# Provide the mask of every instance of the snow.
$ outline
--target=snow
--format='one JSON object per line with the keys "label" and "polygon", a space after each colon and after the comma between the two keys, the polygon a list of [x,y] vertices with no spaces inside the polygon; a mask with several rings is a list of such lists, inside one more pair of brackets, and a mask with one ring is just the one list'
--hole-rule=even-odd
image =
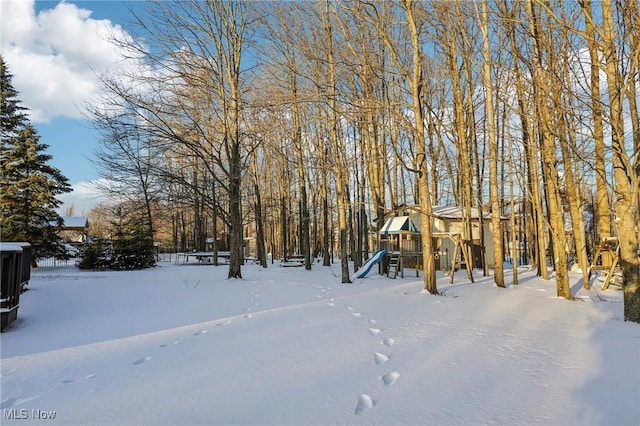
{"label": "snow", "polygon": [[312,270],[244,265],[242,280],[227,280],[227,266],[164,264],[149,270],[129,272],[86,272],[72,268],[38,268],[33,272],[29,291],[22,295],[17,322],[1,336],[2,363],[1,378],[2,424],[117,425],[321,425],[423,424],[432,425],[500,424],[591,425],[637,425],[640,421],[640,325],[622,322],[622,292],[615,287],[605,292],[579,290],[581,275],[571,273],[575,302],[557,298],[554,281],[540,280],[532,270],[519,269],[520,285],[501,289],[493,286],[491,278],[480,278],[472,285],[461,270],[450,285],[448,277],[437,275],[442,297],[422,292],[422,283],[413,270],[405,270],[405,277],[392,280],[372,272],[367,278],[348,285],[339,284],[339,265],[325,267],[315,264]]}

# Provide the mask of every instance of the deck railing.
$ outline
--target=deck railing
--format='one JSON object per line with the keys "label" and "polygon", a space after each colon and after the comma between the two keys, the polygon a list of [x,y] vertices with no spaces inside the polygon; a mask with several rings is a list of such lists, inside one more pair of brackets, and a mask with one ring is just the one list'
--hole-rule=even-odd
{"label": "deck railing", "polygon": [[408,240],[404,239],[399,242],[390,240],[384,240],[380,241],[380,249],[386,250],[390,252],[400,252],[401,254],[414,255],[421,253],[421,245],[419,240]]}

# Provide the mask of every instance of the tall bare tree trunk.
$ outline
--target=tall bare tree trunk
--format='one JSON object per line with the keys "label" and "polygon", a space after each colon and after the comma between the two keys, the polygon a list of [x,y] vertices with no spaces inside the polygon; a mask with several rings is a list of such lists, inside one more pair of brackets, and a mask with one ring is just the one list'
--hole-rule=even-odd
{"label": "tall bare tree trunk", "polygon": [[626,151],[624,132],[624,121],[622,113],[623,79],[619,70],[618,57],[616,50],[616,32],[614,28],[612,0],[602,0],[603,26],[603,47],[608,88],[613,160],[613,171],[615,182],[616,203],[615,208],[615,219],[620,246],[620,262],[622,267],[624,299],[624,320],[640,323],[640,257],[638,253],[638,241],[635,227],[639,221],[634,215],[633,210],[637,203],[640,190],[640,160],[637,152],[633,164]]}
{"label": "tall bare tree trunk", "polygon": [[533,0],[528,0],[527,9],[529,15],[530,33],[534,45],[533,86],[539,134],[542,156],[543,172],[546,184],[546,197],[548,204],[549,227],[553,237],[553,249],[556,279],[557,296],[571,299],[571,290],[569,284],[565,250],[566,246],[566,236],[564,226],[564,216],[560,196],[552,120],[548,106],[551,90],[550,79],[546,73],[542,59],[542,49],[544,44],[540,19]]}
{"label": "tall bare tree trunk", "polygon": [[212,207],[212,219],[213,253],[213,262],[215,266],[218,266],[218,224],[219,213],[218,208],[218,196],[216,190],[216,183],[215,179],[211,179],[211,198],[213,206]]}
{"label": "tall bare tree trunk", "polygon": [[[522,244],[521,235],[520,238],[516,239],[517,232],[516,215],[516,206],[514,190],[514,176],[516,172],[513,153],[513,142],[510,134],[508,138],[509,172],[509,186],[511,202],[510,205],[511,210],[510,215],[511,239],[511,251],[513,274],[513,284],[518,286],[518,276],[519,256]],[[524,200],[522,200],[522,211],[523,215],[520,220],[523,220],[525,209]],[[522,247],[522,249],[526,249],[526,247]]]}
{"label": "tall bare tree trunk", "polygon": [[224,142],[228,167],[228,190],[229,202],[228,213],[230,254],[228,278],[242,278],[241,267],[244,262],[243,245],[244,247],[242,209],[242,173],[243,169],[242,154],[242,143],[240,133],[240,104],[241,100],[240,79],[242,54],[244,49],[245,13],[245,5],[242,1],[234,2],[215,2],[202,5],[195,3],[195,7],[200,7],[211,10],[204,10],[201,17],[213,16],[215,21],[206,25],[211,25],[211,33],[218,57],[217,62],[220,83],[217,88],[219,93],[219,100],[222,104],[222,110],[225,115],[222,121]]}
{"label": "tall bare tree trunk", "polygon": [[323,26],[327,59],[328,89],[330,116],[329,130],[333,151],[334,158],[333,167],[336,178],[336,192],[337,202],[341,268],[341,283],[351,283],[349,270],[348,257],[348,238],[349,226],[347,215],[349,204],[347,184],[348,170],[344,161],[343,143],[340,137],[341,135],[338,128],[340,118],[337,111],[336,84],[336,64],[334,54],[334,37],[330,20],[331,20],[328,0],[323,11]]}
{"label": "tall bare tree trunk", "polygon": [[591,4],[591,0],[580,0],[585,18],[586,24],[585,31],[590,57],[590,86],[591,94],[593,135],[595,147],[595,169],[597,204],[598,234],[600,238],[611,236],[611,216],[607,180],[607,174],[605,166],[605,148],[603,124],[603,108],[602,99],[600,93],[600,62],[598,50],[598,42],[596,38],[596,29]]}
{"label": "tall bare tree trunk", "polygon": [[421,220],[421,231],[422,259],[424,267],[424,289],[431,294],[438,294],[435,272],[435,263],[432,236],[432,208],[429,187],[424,123],[424,112],[422,91],[423,85],[422,52],[418,29],[415,19],[413,0],[404,0],[403,7],[406,14],[413,55],[413,68],[408,81],[411,92],[414,117],[415,121],[416,155],[418,166],[418,177]]}
{"label": "tall bare tree trunk", "polygon": [[628,41],[628,68],[626,80],[624,87],[629,108],[629,112],[628,116],[632,130],[633,150],[636,154],[637,159],[640,152],[640,115],[638,111],[638,81],[640,81],[640,5],[636,2],[631,1],[627,2],[616,2],[624,26],[623,31]]}
{"label": "tall bare tree trunk", "polygon": [[321,168],[321,186],[320,191],[321,197],[323,233],[322,236],[322,244],[323,266],[330,266],[331,264],[330,246],[331,238],[331,234],[329,220],[329,214],[328,185],[328,169],[326,166],[326,157],[325,148],[321,147],[321,163],[324,165]]}
{"label": "tall bare tree trunk", "polygon": [[[630,57],[628,69],[627,81],[625,85],[626,89],[626,96],[629,108],[629,119],[632,129],[633,150],[636,159],[635,176],[640,179],[640,116],[638,108],[638,103],[639,99],[637,83],[640,79],[640,7],[637,2],[630,1],[628,2],[617,3],[622,15],[623,21],[629,44],[628,52]],[[640,185],[636,185],[636,202],[637,220],[640,221]],[[637,241],[640,242],[640,227],[637,227]]]}
{"label": "tall bare tree trunk", "polygon": [[310,236],[309,234],[310,222],[307,189],[307,178],[304,160],[300,114],[298,103],[298,93],[297,76],[292,72],[291,79],[291,83],[293,94],[293,102],[292,106],[293,118],[293,140],[296,153],[296,160],[298,187],[300,199],[299,202],[300,224],[300,254],[304,255],[305,270],[311,270]]}
{"label": "tall bare tree trunk", "polygon": [[581,270],[583,279],[583,286],[587,291],[590,287],[589,276],[589,263],[587,253],[585,226],[583,216],[582,198],[580,192],[580,187],[574,177],[574,159],[571,153],[567,139],[572,137],[566,123],[563,112],[560,112],[558,131],[563,133],[558,138],[564,164],[564,173],[567,199],[569,206],[578,265]]}
{"label": "tall bare tree trunk", "polygon": [[527,185],[529,190],[531,219],[529,235],[528,245],[525,249],[535,256],[532,260],[537,267],[539,275],[545,280],[549,279],[546,261],[546,233],[543,218],[542,198],[538,166],[538,154],[533,141],[533,135],[529,119],[527,103],[527,96],[525,92],[523,72],[520,66],[520,52],[516,36],[515,25],[516,19],[515,8],[506,4],[502,6],[509,12],[505,19],[514,65],[514,70],[518,111],[522,132],[522,141],[527,167]]}
{"label": "tall bare tree trunk", "polygon": [[[561,150],[564,166],[564,174],[567,200],[569,207],[576,253],[578,265],[581,270],[583,279],[583,288],[590,289],[589,276],[589,269],[590,265],[588,260],[585,227],[583,215],[582,198],[579,185],[574,176],[574,172],[576,159],[572,154],[572,150],[569,146],[573,147],[573,153],[577,150],[575,142],[575,132],[572,127],[568,122],[567,116],[570,105],[561,101],[561,88],[557,86],[553,93],[554,93],[556,109],[558,117],[556,126],[557,132],[557,140]],[[569,78],[565,67],[565,75],[567,79]]]}
{"label": "tall bare tree trunk", "polygon": [[254,219],[256,223],[256,251],[258,261],[261,266],[265,268],[267,267],[265,244],[265,238],[262,201],[260,187],[260,178],[257,163],[257,153],[255,150],[252,156],[252,163],[254,182],[254,195],[255,199],[254,206]]}
{"label": "tall bare tree trunk", "polygon": [[[459,154],[459,176],[461,180],[462,188],[461,193],[463,193],[461,206],[464,231],[463,233],[464,243],[462,249],[466,251],[466,257],[469,261],[467,262],[466,269],[468,279],[474,282],[473,271],[473,258],[472,245],[473,235],[471,223],[471,207],[473,198],[471,177],[472,173],[470,169],[471,165],[469,157],[469,147],[464,112],[464,103],[463,90],[461,86],[461,79],[458,62],[460,58],[457,51],[456,40],[454,34],[449,34],[446,47],[448,49],[447,54],[451,84],[451,90],[453,98],[454,124],[455,137],[457,141],[457,147]],[[456,14],[460,11],[456,9]]]}
{"label": "tall bare tree trunk", "polygon": [[491,212],[492,236],[494,263],[494,282],[499,287],[505,287],[504,277],[503,262],[504,255],[503,250],[502,225],[501,220],[501,209],[499,197],[498,182],[498,143],[494,123],[493,88],[491,81],[491,62],[489,38],[489,23],[487,5],[487,0],[484,0],[482,4],[482,24],[481,26],[483,34],[483,81],[485,92],[485,110],[488,142],[489,146],[489,183]]}

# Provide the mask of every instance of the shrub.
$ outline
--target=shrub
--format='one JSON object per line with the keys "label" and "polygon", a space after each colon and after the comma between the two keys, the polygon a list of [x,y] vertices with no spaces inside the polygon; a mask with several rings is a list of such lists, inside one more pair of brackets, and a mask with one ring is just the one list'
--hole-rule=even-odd
{"label": "shrub", "polygon": [[109,268],[111,263],[111,246],[104,240],[100,239],[86,243],[80,253],[81,259],[77,265],[80,269],[101,270]]}

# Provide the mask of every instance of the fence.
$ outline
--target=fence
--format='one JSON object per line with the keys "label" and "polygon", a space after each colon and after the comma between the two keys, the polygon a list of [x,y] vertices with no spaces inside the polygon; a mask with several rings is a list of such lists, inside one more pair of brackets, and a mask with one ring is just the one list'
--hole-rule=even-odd
{"label": "fence", "polygon": [[51,257],[46,258],[37,258],[36,263],[38,267],[56,267],[75,266],[77,261],[78,262],[82,259],[75,257],[68,259],[58,259]]}

